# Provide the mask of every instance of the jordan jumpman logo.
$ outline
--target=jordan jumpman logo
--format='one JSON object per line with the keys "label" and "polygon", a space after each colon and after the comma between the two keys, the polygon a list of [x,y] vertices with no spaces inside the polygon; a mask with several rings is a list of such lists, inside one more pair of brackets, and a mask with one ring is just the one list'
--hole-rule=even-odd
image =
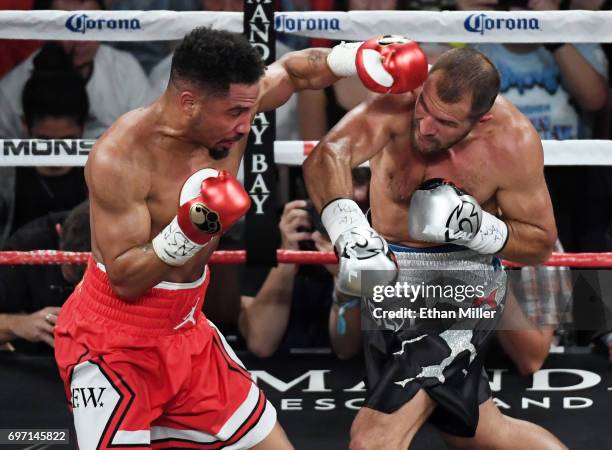
{"label": "jordan jumpman logo", "polygon": [[199,301],[197,298],[196,302],[187,315],[183,318],[183,322],[182,322],[174,328],[175,330],[185,325],[189,322],[192,322],[194,326],[196,324],[195,317],[196,308],[197,308]]}

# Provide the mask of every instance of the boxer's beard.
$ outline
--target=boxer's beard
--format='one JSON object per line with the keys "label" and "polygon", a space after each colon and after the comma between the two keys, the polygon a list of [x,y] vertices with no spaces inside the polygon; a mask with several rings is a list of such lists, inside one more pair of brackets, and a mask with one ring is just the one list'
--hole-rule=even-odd
{"label": "boxer's beard", "polygon": [[[229,147],[212,147],[208,149],[210,155],[214,160],[218,160],[226,158],[229,155],[230,149]],[[244,134],[240,133],[233,138],[229,140],[225,141],[220,142],[229,142],[234,143],[240,141],[244,136]]]}
{"label": "boxer's beard", "polygon": [[226,158],[229,154],[229,148],[209,148],[209,153],[212,159],[216,160],[220,160]]}
{"label": "boxer's beard", "polygon": [[470,133],[471,129],[467,131],[458,138],[445,145],[443,145],[438,139],[424,139],[432,144],[428,147],[422,147],[419,143],[416,136],[419,125],[416,119],[413,116],[412,123],[412,129],[410,135],[412,148],[422,155],[428,158],[435,158],[440,156],[463,139]]}

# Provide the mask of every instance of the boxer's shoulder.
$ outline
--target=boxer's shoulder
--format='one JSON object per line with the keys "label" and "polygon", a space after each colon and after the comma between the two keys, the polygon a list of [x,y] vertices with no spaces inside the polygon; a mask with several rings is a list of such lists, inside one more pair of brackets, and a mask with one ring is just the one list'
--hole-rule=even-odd
{"label": "boxer's shoulder", "polygon": [[150,120],[147,117],[146,108],[141,108],[127,112],[119,117],[98,139],[95,144],[90,155],[95,160],[101,160],[108,157],[118,161],[131,161],[142,163],[146,161],[150,156],[146,150],[147,142],[150,140],[154,130]]}
{"label": "boxer's shoulder", "polygon": [[494,119],[492,123],[512,139],[516,139],[522,136],[526,139],[531,140],[535,139],[539,141],[539,136],[532,123],[513,103],[499,95],[491,110]]}
{"label": "boxer's shoulder", "polygon": [[137,109],[123,115],[97,140],[88,158],[85,170],[86,179],[90,190],[94,191],[98,188],[107,191],[118,189],[125,190],[127,186],[148,186],[151,174],[151,168],[153,155],[147,150],[143,140],[143,131],[138,117],[139,113]]}
{"label": "boxer's shoulder", "polygon": [[480,133],[482,140],[478,139],[480,145],[487,153],[489,172],[500,186],[507,186],[521,181],[526,174],[534,174],[543,172],[544,159],[541,138],[527,117],[522,114],[517,108],[508,101],[499,97],[491,111],[493,118],[484,124],[485,131]]}

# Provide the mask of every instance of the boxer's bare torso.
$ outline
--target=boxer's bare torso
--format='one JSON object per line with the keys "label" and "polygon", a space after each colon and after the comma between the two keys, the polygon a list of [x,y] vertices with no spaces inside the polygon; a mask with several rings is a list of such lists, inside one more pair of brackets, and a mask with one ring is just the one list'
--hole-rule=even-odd
{"label": "boxer's bare torso", "polygon": [[517,144],[532,135],[530,123],[516,108],[500,96],[491,111],[492,119],[480,125],[462,141],[437,157],[431,158],[422,156],[412,148],[410,135],[412,131],[411,126],[416,95],[408,94],[406,101],[407,115],[394,121],[393,128],[405,125],[405,132],[394,137],[370,162],[372,171],[370,196],[373,225],[388,241],[414,246],[427,245],[417,241],[411,241],[407,233],[408,214],[411,195],[423,181],[433,178],[442,178],[450,180],[476,198],[484,210],[497,214],[499,203],[497,197],[498,190],[508,180],[520,175],[527,165],[543,160],[538,147],[522,147]]}
{"label": "boxer's bare torso", "polygon": [[[212,158],[207,148],[188,143],[174,137],[164,124],[164,118],[157,104],[132,111],[120,118],[102,137],[97,143],[90,157],[86,170],[86,177],[91,193],[91,201],[94,209],[99,199],[97,189],[104,189],[106,196],[116,196],[118,202],[126,201],[123,197],[129,193],[137,199],[140,208],[146,207],[150,222],[147,242],[151,241],[173,218],[176,214],[181,187],[190,175],[203,168],[224,169],[236,176],[246,145],[246,136],[240,141],[234,144],[225,158],[218,160]],[[194,280],[201,276],[204,265],[217,246],[219,238],[214,238],[206,247],[183,266],[172,269],[164,277],[166,281],[177,282],[186,282]],[[96,261],[103,262],[102,250],[96,237],[105,231],[97,233],[96,229],[114,225],[96,219],[95,214],[92,223],[92,252]],[[117,167],[118,172],[122,172],[126,175],[119,183],[111,182],[103,177],[99,180],[96,171],[97,165],[111,164]]]}
{"label": "boxer's bare torso", "polygon": [[271,110],[285,103],[294,92],[304,89],[321,89],[337,80],[325,62],[328,49],[308,49],[290,53],[268,67],[260,81],[251,85],[233,83],[226,93],[217,94],[198,91],[197,87],[177,84],[171,81],[165,93],[154,104],[126,113],[97,141],[89,157],[85,172],[90,194],[92,237],[92,251],[95,260],[104,264],[115,292],[125,299],[134,298],[161,281],[190,282],[201,277],[205,265],[218,243],[218,236],[182,266],[176,267],[165,264],[153,251],[151,241],[176,215],[182,186],[189,176],[203,168],[223,169],[236,176],[244,152],[251,122],[257,112]]}
{"label": "boxer's bare torso", "polygon": [[508,101],[498,96],[493,106],[484,116],[471,122],[469,116],[471,101],[468,97],[456,104],[442,103],[431,77],[423,87],[409,93],[398,95],[389,94],[372,97],[354,109],[323,138],[304,164],[309,193],[315,205],[320,208],[333,199],[350,196],[350,168],[369,160],[371,169],[370,202],[373,228],[389,241],[417,247],[439,245],[412,239],[408,233],[408,219],[411,196],[426,179],[445,178],[473,196],[487,212],[503,217],[515,238],[508,241],[502,256],[528,263],[541,259],[556,231],[551,203],[543,173],[543,152],[540,138],[528,119]]}

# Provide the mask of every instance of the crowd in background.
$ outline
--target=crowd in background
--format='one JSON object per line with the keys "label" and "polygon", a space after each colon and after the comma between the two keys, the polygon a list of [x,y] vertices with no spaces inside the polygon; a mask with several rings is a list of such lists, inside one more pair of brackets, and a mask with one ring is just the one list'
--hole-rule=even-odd
{"label": "crowd in background", "polygon": [[[168,80],[174,42],[2,41],[0,48],[0,138],[78,139],[99,137],[121,114],[149,103],[162,94]],[[262,357],[297,347],[331,347],[340,358],[350,357],[359,351],[358,307],[337,306],[334,290],[335,266],[315,267],[281,264],[271,269],[215,267],[204,312],[253,353]],[[489,57],[501,73],[501,90],[531,121],[543,139],[610,139],[609,45],[559,44],[479,44],[474,46]],[[0,167],[0,248],[5,250],[58,249],[84,252],[89,249],[89,223],[86,188],[82,167]],[[0,341],[8,349],[51,352],[54,316],[83,273],[75,266],[0,266]],[[522,373],[537,371],[560,332],[571,326],[571,286],[567,269],[524,268],[511,287],[510,319],[519,333],[499,333],[499,343]],[[612,251],[612,167],[546,167],[545,173],[554,206],[559,234],[557,249],[575,252]],[[277,111],[277,140],[318,140],[369,94],[357,78],[347,78],[324,90],[302,92]],[[487,0],[276,0],[278,10],[378,10],[595,9],[608,7],[603,0],[532,0],[516,3]],[[299,167],[280,169],[279,231],[283,249],[333,250],[307,200]],[[133,9],[242,11],[242,0],[22,0],[4,2],[4,9]],[[315,45],[332,46],[333,42],[278,33],[276,55]],[[354,199],[367,211],[369,174],[366,168],[354,171]],[[587,337],[612,357],[612,335],[604,326]],[[450,44],[423,44],[431,64]],[[222,248],[241,248],[241,236],[235,232],[223,240]],[[241,287],[230,281],[241,279]]]}

